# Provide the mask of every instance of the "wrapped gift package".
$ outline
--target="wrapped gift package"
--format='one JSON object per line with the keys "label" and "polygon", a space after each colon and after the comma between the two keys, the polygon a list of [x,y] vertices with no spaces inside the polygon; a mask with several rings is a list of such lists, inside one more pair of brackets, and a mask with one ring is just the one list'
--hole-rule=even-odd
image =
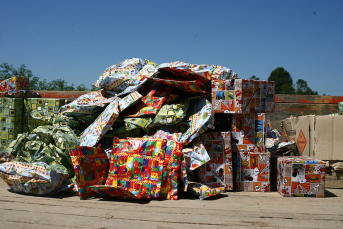
{"label": "wrapped gift package", "polygon": [[200,183],[204,184],[212,188],[219,187],[223,187],[227,190],[233,190],[234,186],[233,177],[232,154],[231,149],[231,136],[230,132],[213,132],[211,133],[203,133],[200,137],[211,159],[210,161],[209,161],[198,169],[198,175]]}
{"label": "wrapped gift package", "polygon": [[[180,191],[197,195],[202,200],[233,189],[258,192],[270,192],[269,162],[270,153],[265,151],[266,133],[266,113],[275,112],[275,82],[238,79],[236,73],[229,69],[218,65],[196,65],[178,61],[158,65],[138,58],[131,58],[109,67],[93,85],[97,89],[80,96],[66,105],[66,99],[40,98],[34,93],[24,91],[28,86],[24,78],[14,78],[3,82],[0,98],[8,104],[9,96],[22,98],[20,111],[2,113],[1,117],[5,124],[16,124],[22,134],[9,145],[6,150],[14,157],[12,161],[30,164],[45,163],[48,170],[53,169],[64,176],[58,182],[56,190],[74,189],[83,200],[98,195],[109,197],[127,199],[161,199],[176,200]],[[5,118],[12,115],[21,117],[20,121]],[[6,131],[1,137],[8,138],[10,131]],[[10,157],[0,155],[3,161],[8,161]],[[45,189],[39,193],[55,193]],[[1,106],[3,112],[7,106]],[[16,192],[25,192],[19,188]]]}
{"label": "wrapped gift package", "polygon": [[282,196],[293,197],[324,197],[325,189],[325,175],[326,163],[323,161],[308,157],[303,157],[300,156],[296,157],[279,157],[277,161],[277,187],[278,191]]}
{"label": "wrapped gift package", "polygon": [[0,92],[5,92],[14,93],[23,90],[28,90],[29,88],[29,78],[24,76],[14,76],[14,77],[0,81]]}
{"label": "wrapped gift package", "polygon": [[236,158],[236,191],[269,192],[270,183],[269,164],[270,153],[265,151],[266,121],[266,113],[253,113],[251,114],[236,114],[232,115],[232,150]]}
{"label": "wrapped gift package", "polygon": [[241,152],[237,154],[237,159],[236,182],[236,191],[262,192],[270,192],[270,173],[269,166],[270,152],[263,153],[255,152]]}
{"label": "wrapped gift package", "polygon": [[64,105],[65,105],[66,100],[64,99],[60,99],[40,98],[26,98],[28,99],[24,99],[24,117],[23,128],[23,132],[30,132],[35,128],[38,126],[32,121],[30,114],[32,110],[36,110],[40,113],[48,114],[50,115],[59,114],[60,107]]}
{"label": "wrapped gift package", "polygon": [[212,99],[213,109],[215,113],[229,113],[238,114],[261,113],[270,113],[274,112],[275,108],[275,82],[271,81],[266,81],[243,79],[229,79],[227,80],[212,80]]}
{"label": "wrapped gift package", "polygon": [[0,98],[0,118],[1,128],[0,132],[1,136],[0,148],[2,148],[6,149],[9,144],[14,140],[16,139],[18,134],[22,133],[23,113],[23,99],[19,98]]}
{"label": "wrapped gift package", "polygon": [[239,152],[264,152],[265,150],[266,123],[266,114],[262,113],[258,113],[254,114],[236,114],[232,115],[232,129],[231,127],[232,135],[232,151],[236,153]]}

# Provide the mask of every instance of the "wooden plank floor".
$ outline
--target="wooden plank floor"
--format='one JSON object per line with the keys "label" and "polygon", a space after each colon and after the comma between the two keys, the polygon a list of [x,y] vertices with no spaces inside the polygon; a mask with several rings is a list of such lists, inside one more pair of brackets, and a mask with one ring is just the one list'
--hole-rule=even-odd
{"label": "wooden plank floor", "polygon": [[64,227],[79,228],[249,228],[342,228],[343,218],[343,189],[326,189],[326,198],[291,198],[283,197],[276,192],[266,193],[228,192],[218,197],[201,201],[196,197],[182,195],[179,200],[172,201],[166,200],[156,200],[128,201],[98,198],[82,201],[76,196],[61,193],[51,197],[43,197],[13,193],[5,183],[0,178],[0,228],[60,228]]}

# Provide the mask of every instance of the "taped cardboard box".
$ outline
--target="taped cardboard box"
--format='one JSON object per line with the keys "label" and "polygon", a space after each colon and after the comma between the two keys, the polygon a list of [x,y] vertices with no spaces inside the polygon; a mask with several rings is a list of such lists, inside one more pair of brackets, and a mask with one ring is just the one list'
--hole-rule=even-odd
{"label": "taped cardboard box", "polygon": [[275,108],[275,81],[248,80],[250,79],[230,79],[228,80],[212,80],[212,99],[213,109],[215,113],[229,113],[238,114],[261,113],[270,113],[274,112]]}
{"label": "taped cardboard box", "polygon": [[278,172],[277,181],[277,185],[278,191],[282,196],[295,197],[324,197],[325,189],[325,171],[326,163],[323,161],[308,157],[279,157],[277,161],[278,166],[277,174]]}
{"label": "taped cardboard box", "polygon": [[296,117],[292,116],[280,122],[281,127],[287,137],[288,141],[293,140],[297,143],[299,155],[303,156],[307,156],[322,160],[343,160],[343,131],[342,133],[343,125],[343,116],[322,116],[309,115],[305,116]]}
{"label": "taped cardboard box", "polygon": [[0,148],[2,148],[6,149],[9,144],[14,140],[16,139],[18,134],[22,133],[23,105],[23,99],[19,98],[0,98],[0,139],[1,139],[0,144]]}
{"label": "taped cardboard box", "polygon": [[270,153],[268,152],[264,153],[254,152],[241,152],[237,154],[236,185],[236,191],[261,192],[270,192],[270,171],[269,167]]}
{"label": "taped cardboard box", "polygon": [[211,160],[209,161],[198,169],[198,174],[200,183],[204,184],[212,188],[223,187],[227,190],[234,190],[233,173],[232,155],[231,148],[231,136],[230,132],[213,132],[211,133],[205,133],[199,136],[202,142],[203,142],[207,152],[209,153]]}
{"label": "taped cardboard box", "polygon": [[256,114],[236,114],[232,116],[232,150],[234,153],[236,163],[236,191],[263,192],[270,192],[270,178],[269,165],[270,153],[265,151],[266,121],[266,113]]}

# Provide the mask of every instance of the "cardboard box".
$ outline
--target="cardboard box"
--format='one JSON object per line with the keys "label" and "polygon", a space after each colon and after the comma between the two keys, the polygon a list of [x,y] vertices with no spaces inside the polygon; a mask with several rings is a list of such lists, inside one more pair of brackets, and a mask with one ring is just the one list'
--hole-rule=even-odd
{"label": "cardboard box", "polygon": [[324,197],[325,189],[325,171],[326,163],[323,161],[315,159],[308,157],[279,157],[277,161],[278,167],[277,174],[277,187],[278,191],[282,196],[297,197]]}
{"label": "cardboard box", "polygon": [[23,113],[23,99],[19,98],[0,98],[0,140],[1,138],[0,144],[0,148],[2,148],[6,149],[9,144],[14,140],[16,139],[18,134],[22,133]]}
{"label": "cardboard box", "polygon": [[260,114],[236,114],[232,115],[232,126],[231,130],[232,138],[232,151],[236,153],[241,152],[265,152],[265,147],[266,125],[266,114],[262,113]]}
{"label": "cardboard box", "polygon": [[236,181],[236,191],[261,192],[270,192],[270,171],[269,166],[270,154],[269,152],[263,153],[245,152],[241,152],[237,154]]}
{"label": "cardboard box", "polygon": [[215,113],[229,113],[238,114],[261,113],[270,113],[274,112],[275,108],[275,82],[271,81],[266,81],[243,79],[231,79],[229,80],[212,80],[212,101],[213,109]]}
{"label": "cardboard box", "polygon": [[270,192],[270,180],[269,165],[270,153],[265,151],[266,121],[266,116],[265,112],[260,114],[234,114],[232,117],[232,150],[235,156],[236,166],[236,190],[239,191],[264,192]]}
{"label": "cardboard box", "polygon": [[199,136],[204,145],[206,150],[211,158],[212,159],[198,169],[198,175],[200,183],[204,184],[212,188],[223,187],[227,190],[234,190],[233,169],[231,146],[231,136],[230,132],[213,132],[211,133],[205,133]]}
{"label": "cardboard box", "polygon": [[343,160],[343,131],[342,133],[343,125],[343,116],[322,116],[308,115],[297,117],[291,116],[291,117],[281,121],[280,124],[282,129],[286,135],[288,140],[293,140],[297,142],[298,149],[299,155],[313,157],[317,159],[324,160]]}
{"label": "cardboard box", "polygon": [[32,110],[36,110],[43,113],[47,113],[52,115],[56,115],[59,114],[60,107],[64,105],[65,105],[66,100],[64,99],[60,99],[40,98],[26,98],[28,99],[24,99],[24,117],[23,128],[23,132],[30,132],[36,127],[35,123],[33,123],[30,117],[30,113]]}

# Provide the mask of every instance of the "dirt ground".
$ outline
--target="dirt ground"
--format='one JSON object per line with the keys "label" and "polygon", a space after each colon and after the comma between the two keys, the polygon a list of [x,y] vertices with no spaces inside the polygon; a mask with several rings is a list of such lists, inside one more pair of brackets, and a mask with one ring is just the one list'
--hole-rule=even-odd
{"label": "dirt ground", "polygon": [[179,200],[151,200],[131,201],[97,198],[86,200],[80,200],[78,196],[64,193],[49,197],[44,197],[13,193],[2,179],[0,179],[0,228],[60,228],[64,227],[77,228],[343,228],[343,189],[326,189],[325,198],[283,197],[276,192],[266,193],[228,192],[222,195],[201,201],[196,197],[181,194]]}

